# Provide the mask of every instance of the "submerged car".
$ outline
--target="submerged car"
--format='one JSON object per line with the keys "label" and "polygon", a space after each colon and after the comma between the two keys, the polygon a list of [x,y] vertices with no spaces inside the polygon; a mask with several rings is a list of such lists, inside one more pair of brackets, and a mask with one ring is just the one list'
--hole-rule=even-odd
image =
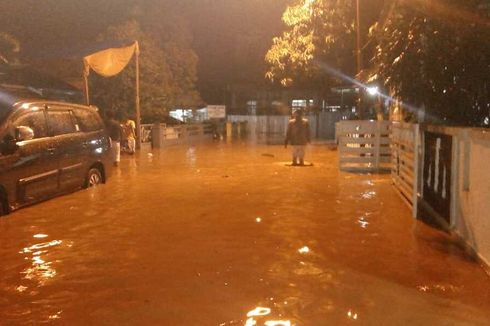
{"label": "submerged car", "polygon": [[32,94],[25,91],[6,92],[0,87],[0,215],[8,214],[11,210],[78,189],[105,183],[110,173],[111,161],[110,141],[105,131],[103,122],[96,108],[82,105],[31,98]]}

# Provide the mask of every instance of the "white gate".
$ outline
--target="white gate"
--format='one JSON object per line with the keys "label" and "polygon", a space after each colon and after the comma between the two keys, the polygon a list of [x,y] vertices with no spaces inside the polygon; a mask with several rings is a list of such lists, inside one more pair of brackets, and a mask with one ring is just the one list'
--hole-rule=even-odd
{"label": "white gate", "polygon": [[336,123],[336,135],[338,143],[339,159],[339,165],[341,170],[352,171],[380,171],[384,170],[389,171],[391,161],[390,156],[389,121],[375,121],[349,120]]}
{"label": "white gate", "polygon": [[392,166],[392,177],[393,185],[404,200],[412,209],[412,215],[416,218],[417,208],[419,165],[419,143],[420,145],[419,125],[406,123],[394,122],[391,129]]}

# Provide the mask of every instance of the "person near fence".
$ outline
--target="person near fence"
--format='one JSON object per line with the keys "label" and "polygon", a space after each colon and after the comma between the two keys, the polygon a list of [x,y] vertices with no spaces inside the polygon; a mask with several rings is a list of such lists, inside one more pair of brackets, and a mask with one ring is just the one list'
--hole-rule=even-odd
{"label": "person near fence", "polygon": [[287,130],[285,141],[285,147],[286,149],[288,144],[292,144],[292,165],[304,165],[305,147],[310,141],[310,129],[308,121],[304,118],[302,110],[297,110],[294,114],[294,119],[290,120],[288,125]]}
{"label": "person near fence", "polygon": [[122,129],[119,122],[115,119],[115,115],[113,111],[107,111],[106,114],[106,126],[111,142],[111,147],[113,154],[113,158],[114,166],[118,166],[120,161],[120,153],[121,145],[120,147],[122,136]]}
{"label": "person near fence", "polygon": [[136,126],[134,121],[126,117],[123,122],[122,126],[123,128],[124,136],[127,142],[127,149],[129,154],[133,154],[135,153],[136,145],[136,136],[135,129],[136,131]]}

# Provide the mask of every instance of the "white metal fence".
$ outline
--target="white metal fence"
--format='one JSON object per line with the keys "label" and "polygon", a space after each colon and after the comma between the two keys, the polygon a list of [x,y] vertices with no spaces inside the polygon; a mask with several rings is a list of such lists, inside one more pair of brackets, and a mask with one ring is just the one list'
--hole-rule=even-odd
{"label": "white metal fence", "polygon": [[338,143],[339,159],[339,165],[341,170],[352,171],[389,171],[391,162],[389,131],[390,121],[361,121],[351,120],[349,121],[341,121],[336,124],[336,134]]}
{"label": "white metal fence", "polygon": [[391,172],[393,185],[404,200],[412,209],[412,215],[416,218],[417,206],[418,181],[419,171],[420,142],[419,125],[413,124],[395,122],[391,126],[391,145],[392,165]]}
{"label": "white metal fence", "polygon": [[187,141],[198,140],[212,138],[212,128],[210,125],[200,124],[181,125],[173,126],[167,126],[164,124],[153,124],[151,130],[151,143],[154,148],[158,148],[170,145],[183,143]]}
{"label": "white metal fence", "polygon": [[[280,144],[284,142],[287,127],[290,117],[282,115],[268,116],[236,115],[227,115],[227,121],[231,123],[247,122],[247,134],[253,139],[257,140],[258,142],[270,144]],[[341,119],[341,116],[339,112],[322,112],[309,114],[305,118],[309,121],[311,138],[315,139],[328,139],[333,140],[335,137],[335,123]]]}

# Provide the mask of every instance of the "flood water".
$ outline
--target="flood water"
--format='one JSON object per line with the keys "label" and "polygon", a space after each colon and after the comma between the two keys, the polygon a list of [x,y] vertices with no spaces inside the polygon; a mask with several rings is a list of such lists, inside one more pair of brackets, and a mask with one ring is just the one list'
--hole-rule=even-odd
{"label": "flood water", "polygon": [[279,146],[213,143],[168,148],[158,151],[144,150],[133,157],[125,156],[106,185],[56,198],[18,211],[0,220],[0,325],[46,324],[73,325],[276,325],[490,325],[490,278],[482,267],[463,252],[459,245],[444,233],[412,219],[408,208],[391,187],[389,175],[352,174],[337,171],[337,153],[322,145],[311,146],[305,158],[315,164],[310,167],[288,167],[289,151]]}

